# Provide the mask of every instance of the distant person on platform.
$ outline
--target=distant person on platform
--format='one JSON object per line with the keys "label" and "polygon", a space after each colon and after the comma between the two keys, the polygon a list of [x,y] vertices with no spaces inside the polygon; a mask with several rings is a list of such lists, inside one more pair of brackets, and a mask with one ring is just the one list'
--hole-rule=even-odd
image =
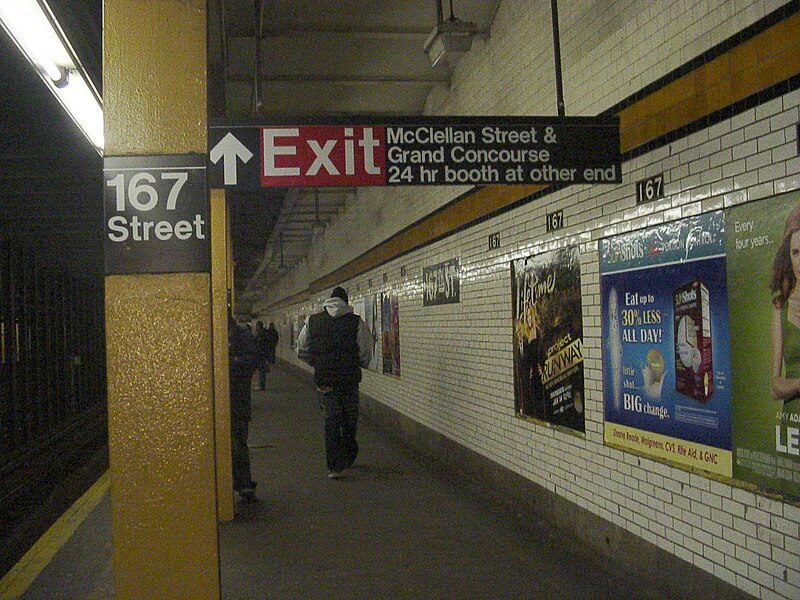
{"label": "distant person on platform", "polygon": [[243,502],[253,501],[256,484],[252,479],[248,444],[249,424],[251,417],[251,384],[252,376],[259,364],[257,350],[253,336],[244,326],[240,327],[231,316],[228,329],[229,359],[230,401],[233,487]]}
{"label": "distant person on platform", "polygon": [[279,340],[279,335],[273,322],[270,322],[266,331],[268,336],[268,364],[272,365],[276,365],[276,351]]}
{"label": "distant person on platform", "polygon": [[359,450],[356,438],[361,368],[369,365],[372,356],[373,338],[364,320],[353,312],[352,307],[348,305],[348,295],[342,287],[335,287],[332,292],[330,298],[324,302],[322,311],[309,316],[297,339],[297,357],[314,367],[314,380],[322,396],[328,476],[333,479],[341,478],[343,470],[353,465]]}
{"label": "distant person on platform", "polygon": [[259,360],[258,370],[259,372],[259,389],[264,392],[266,381],[266,374],[270,369],[270,365],[275,363],[275,353],[278,337],[277,331],[275,330],[274,325],[270,323],[270,329],[265,329],[262,321],[257,321],[256,325],[255,340],[257,348]]}

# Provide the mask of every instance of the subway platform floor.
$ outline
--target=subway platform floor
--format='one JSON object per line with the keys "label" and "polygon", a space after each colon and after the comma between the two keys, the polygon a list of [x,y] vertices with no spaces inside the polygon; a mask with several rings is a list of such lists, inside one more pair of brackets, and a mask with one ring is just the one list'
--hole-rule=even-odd
{"label": "subway platform floor", "polygon": [[[255,503],[237,504],[235,521],[219,525],[221,597],[229,600],[292,599],[531,599],[664,598],[647,582],[606,566],[587,551],[559,538],[559,533],[533,521],[525,523],[500,506],[491,505],[472,483],[451,479],[425,457],[412,452],[362,419],[359,425],[360,454],[355,465],[338,481],[326,477],[321,416],[316,391],[308,375],[281,364],[268,373],[266,392],[254,391],[250,439],[253,477],[258,483]],[[57,524],[39,541],[43,546],[28,556],[3,579],[0,598],[101,600],[113,598],[108,481],[107,474]]]}

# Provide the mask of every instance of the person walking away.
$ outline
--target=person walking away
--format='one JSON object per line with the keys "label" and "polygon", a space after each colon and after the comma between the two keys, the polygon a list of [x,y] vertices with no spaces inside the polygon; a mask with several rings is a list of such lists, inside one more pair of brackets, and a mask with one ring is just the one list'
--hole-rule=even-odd
{"label": "person walking away", "polygon": [[249,423],[251,419],[251,384],[252,376],[259,363],[254,339],[248,330],[238,325],[234,319],[230,317],[228,332],[229,354],[229,374],[233,486],[243,502],[253,501],[257,483],[252,481],[248,443]]}
{"label": "person walking away", "polygon": [[372,336],[364,320],[354,313],[345,290],[341,287],[335,287],[329,299],[324,302],[322,311],[309,316],[298,337],[296,347],[298,358],[314,367],[314,381],[322,395],[322,404],[324,416],[326,459],[329,477],[335,479],[342,477],[342,471],[352,466],[358,453],[357,430],[359,384],[362,376],[360,368],[369,366],[372,354],[373,342]]}
{"label": "person walking away", "polygon": [[269,370],[270,342],[270,336],[262,321],[257,321],[256,326],[255,341],[258,354],[259,390],[265,391],[266,374]]}
{"label": "person walking away", "polygon": [[276,365],[276,350],[279,340],[279,335],[273,322],[270,322],[266,331],[268,338],[268,364],[272,365]]}

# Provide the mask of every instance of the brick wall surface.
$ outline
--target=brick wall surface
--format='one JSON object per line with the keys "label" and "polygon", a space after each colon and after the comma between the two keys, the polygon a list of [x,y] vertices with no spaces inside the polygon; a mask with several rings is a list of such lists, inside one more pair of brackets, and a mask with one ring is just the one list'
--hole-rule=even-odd
{"label": "brick wall surface", "polygon": [[[399,295],[402,378],[365,371],[362,391],[390,407],[673,554],[760,598],[800,598],[800,506],[604,445],[598,240],[610,235],[800,189],[800,168],[796,132],[800,94],[797,90],[769,100],[722,121],[624,162],[622,185],[600,186],[573,185],[477,224],[345,282],[353,298],[392,289]],[[785,2],[758,0],[610,0],[602,2],[559,1],[566,114],[595,116],[781,7]],[[577,435],[514,417],[510,260],[573,244],[580,248],[585,355],[586,435]],[[427,109],[430,114],[503,115],[556,115],[549,2],[503,0],[488,40],[479,41],[458,67],[450,88],[432,93]],[[468,190],[460,187],[360,190],[299,268],[275,285],[266,304],[297,292]],[[460,304],[422,307],[422,268],[458,256],[462,271]],[[288,319],[317,310],[325,294],[269,317],[283,327],[280,352],[284,360],[297,361],[289,345]],[[663,171],[666,198],[637,207],[634,182]],[[545,232],[545,213],[563,208],[567,227],[551,234]],[[499,231],[501,246],[489,251],[486,239]]]}

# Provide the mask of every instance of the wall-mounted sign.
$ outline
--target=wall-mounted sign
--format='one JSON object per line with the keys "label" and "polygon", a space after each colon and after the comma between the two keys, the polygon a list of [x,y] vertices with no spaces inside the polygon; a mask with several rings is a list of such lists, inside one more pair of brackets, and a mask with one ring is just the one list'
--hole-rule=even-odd
{"label": "wall-mounted sign", "polygon": [[552,213],[547,213],[546,218],[546,231],[551,232],[563,228],[564,224],[563,209]]}
{"label": "wall-mounted sign", "polygon": [[[731,373],[729,353],[728,300],[725,260],[725,219],[720,211],[674,221],[600,240],[601,321],[603,328],[603,385],[605,412],[604,435],[605,443],[730,477],[732,464],[731,439]],[[746,282],[748,293],[757,286],[754,278]],[[737,345],[743,344],[745,337],[738,337]]]}
{"label": "wall-mounted sign", "polygon": [[496,249],[500,247],[500,235],[499,231],[489,235],[488,238],[488,250]]}
{"label": "wall-mounted sign", "polygon": [[400,365],[399,302],[397,293],[391,290],[380,294],[380,330],[382,365],[382,373],[401,377]]}
{"label": "wall-mounted sign", "polygon": [[617,117],[448,117],[403,118],[380,122],[295,124],[213,125],[209,128],[211,185],[215,187],[292,187],[493,184],[620,183],[619,124]]}
{"label": "wall-mounted sign", "polygon": [[665,197],[664,186],[664,175],[661,173],[652,177],[641,180],[636,183],[636,196],[637,204],[648,202]]}
{"label": "wall-mounted sign", "polygon": [[793,308],[798,292],[795,269],[800,209],[800,193],[794,192],[734,206],[725,211],[730,353],[733,472],[735,478],[756,484],[758,488],[800,498],[800,401],[798,369],[798,320]]}
{"label": "wall-mounted sign", "polygon": [[206,184],[205,156],[196,154],[184,155],[130,156],[110,157],[104,158],[105,274],[189,272],[210,272],[209,231],[209,205]]}
{"label": "wall-mounted sign", "polygon": [[456,303],[460,302],[460,279],[459,258],[453,258],[446,261],[423,268],[423,306],[429,306]]}

